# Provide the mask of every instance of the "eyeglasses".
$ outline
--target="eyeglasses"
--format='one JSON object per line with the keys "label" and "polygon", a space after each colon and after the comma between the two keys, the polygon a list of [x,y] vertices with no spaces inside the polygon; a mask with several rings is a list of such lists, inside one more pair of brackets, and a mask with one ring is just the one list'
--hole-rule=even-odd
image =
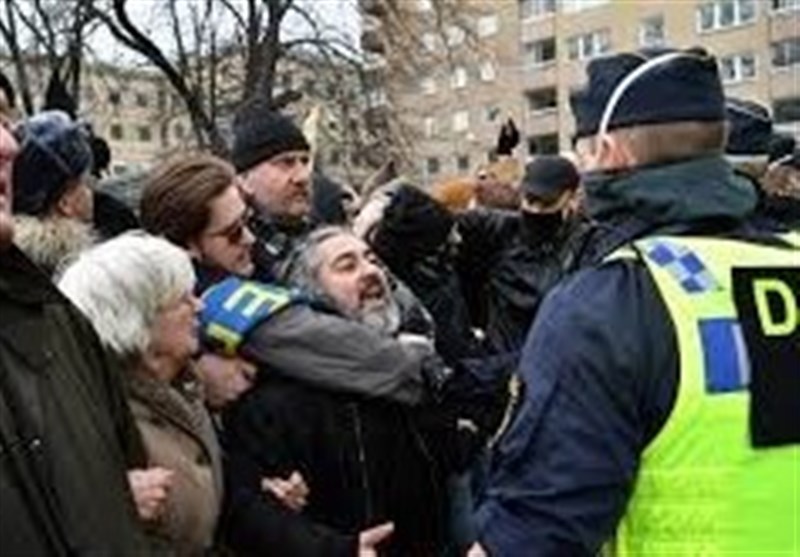
{"label": "eyeglasses", "polygon": [[220,230],[209,232],[205,235],[213,237],[221,237],[231,244],[240,244],[249,230],[247,223],[251,216],[251,211],[249,208],[244,210],[240,216],[232,223],[220,229]]}

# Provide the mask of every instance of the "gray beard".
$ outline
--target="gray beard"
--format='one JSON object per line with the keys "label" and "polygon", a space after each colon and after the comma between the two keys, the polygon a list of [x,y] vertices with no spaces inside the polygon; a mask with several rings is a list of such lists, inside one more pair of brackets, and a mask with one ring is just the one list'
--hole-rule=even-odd
{"label": "gray beard", "polygon": [[401,322],[401,314],[399,306],[391,296],[389,296],[385,305],[378,307],[365,308],[359,311],[353,318],[365,325],[371,327],[388,336],[393,336],[398,333]]}

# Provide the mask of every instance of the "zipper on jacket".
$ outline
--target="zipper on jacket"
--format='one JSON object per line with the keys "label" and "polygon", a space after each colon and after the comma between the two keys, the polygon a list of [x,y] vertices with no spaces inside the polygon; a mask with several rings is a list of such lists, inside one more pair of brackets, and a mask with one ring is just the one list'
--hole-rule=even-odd
{"label": "zipper on jacket", "polygon": [[362,489],[364,493],[364,500],[365,524],[369,524],[373,517],[372,500],[369,477],[368,473],[366,455],[363,440],[362,426],[357,404],[353,403],[351,406],[358,454],[358,459],[361,470],[361,477]]}

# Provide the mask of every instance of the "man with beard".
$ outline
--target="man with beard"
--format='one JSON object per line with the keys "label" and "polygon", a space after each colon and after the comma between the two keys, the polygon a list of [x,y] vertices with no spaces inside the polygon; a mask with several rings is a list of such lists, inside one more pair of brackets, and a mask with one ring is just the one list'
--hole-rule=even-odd
{"label": "man with beard", "polygon": [[[226,470],[228,498],[224,535],[234,550],[246,555],[263,554],[278,546],[284,554],[296,556],[371,556],[381,541],[388,555],[408,556],[436,554],[442,545],[444,472],[437,469],[409,407],[385,399],[332,390],[270,373],[269,365],[261,365],[256,386],[224,414],[224,444],[228,460]],[[314,230],[287,262],[286,277],[332,311],[390,335],[399,334],[400,310],[391,294],[388,278],[365,243],[352,234],[336,226]],[[281,299],[252,283],[237,286],[230,279],[207,291],[202,319],[206,339],[230,347],[242,319],[265,312],[278,313],[291,305],[291,295]],[[297,469],[311,492],[299,494],[295,512],[276,504],[261,490],[261,477],[286,477]],[[297,354],[314,366],[323,363],[311,354]],[[426,338],[404,339],[431,349]],[[247,353],[248,337],[244,335],[240,352]]]}
{"label": "man with beard", "polygon": [[485,331],[488,349],[494,354],[519,351],[541,302],[546,294],[563,276],[576,245],[582,226],[575,216],[573,204],[580,180],[574,165],[561,156],[540,156],[526,166],[521,188],[523,194],[519,212],[471,211],[459,217],[458,228],[461,238],[458,267],[474,326]]}
{"label": "man with beard", "polygon": [[130,556],[149,555],[124,471],[144,465],[144,455],[116,371],[111,367],[90,324],[53,286],[47,276],[13,245],[14,224],[11,213],[13,195],[11,166],[20,149],[10,130],[10,112],[15,103],[5,78],[0,72],[0,265],[0,459],[0,553],[7,555],[109,555]]}

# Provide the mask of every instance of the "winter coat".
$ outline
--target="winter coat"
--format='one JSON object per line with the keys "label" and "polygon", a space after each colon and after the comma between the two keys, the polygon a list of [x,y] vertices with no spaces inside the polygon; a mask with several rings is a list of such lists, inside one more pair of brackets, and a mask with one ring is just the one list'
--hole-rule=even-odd
{"label": "winter coat", "polygon": [[164,467],[174,472],[173,483],[170,489],[165,512],[159,518],[153,529],[153,535],[164,541],[180,556],[202,556],[211,547],[222,498],[222,484],[220,452],[211,420],[198,394],[191,391],[192,384],[173,386],[155,379],[129,373],[129,398],[131,409],[144,442],[148,458],[148,465]]}
{"label": "winter coat", "polygon": [[593,557],[612,535],[628,501],[638,470],[641,454],[669,417],[676,397],[679,359],[675,327],[658,290],[642,261],[628,259],[601,264],[606,256],[633,240],[661,233],[756,239],[764,235],[747,223],[757,203],[753,186],[735,177],[729,165],[719,157],[706,158],[597,177],[586,182],[589,210],[598,223],[582,256],[583,268],[554,289],[542,305],[522,353],[519,370],[524,387],[513,422],[501,439],[493,455],[488,492],[477,513],[480,541],[490,555],[524,555],[532,557]]}
{"label": "winter coat", "polygon": [[[442,544],[444,504],[444,477],[430,457],[409,409],[388,401],[317,389],[307,384],[281,378],[267,370],[262,370],[258,385],[226,412],[224,419],[224,445],[226,453],[227,508],[224,530],[225,538],[234,550],[244,555],[264,555],[279,549],[280,555],[300,556],[356,556],[358,532],[390,520],[395,523],[395,531],[383,554],[407,557],[436,555]],[[299,513],[286,510],[270,495],[265,494],[259,484],[263,477],[287,477],[295,469],[301,473],[310,490],[308,506]]]}
{"label": "winter coat", "polygon": [[459,254],[458,267],[474,326],[485,331],[488,350],[492,353],[508,353],[520,350],[539,306],[547,293],[564,275],[583,227],[578,221],[567,220],[554,238],[530,238],[526,235],[523,221],[519,212],[489,211],[469,211],[459,217],[458,229],[462,239]]}
{"label": "winter coat", "polygon": [[15,215],[15,242],[23,252],[47,274],[52,277],[57,271],[83,251],[89,248],[96,241],[96,237],[90,225],[77,220],[58,217],[41,218],[23,215]]}
{"label": "winter coat", "polygon": [[0,554],[12,556],[108,555],[137,557],[150,554],[127,482],[126,470],[145,465],[143,447],[126,402],[118,371],[110,365],[90,324],[52,285],[49,279],[18,250],[0,251],[0,451]]}

